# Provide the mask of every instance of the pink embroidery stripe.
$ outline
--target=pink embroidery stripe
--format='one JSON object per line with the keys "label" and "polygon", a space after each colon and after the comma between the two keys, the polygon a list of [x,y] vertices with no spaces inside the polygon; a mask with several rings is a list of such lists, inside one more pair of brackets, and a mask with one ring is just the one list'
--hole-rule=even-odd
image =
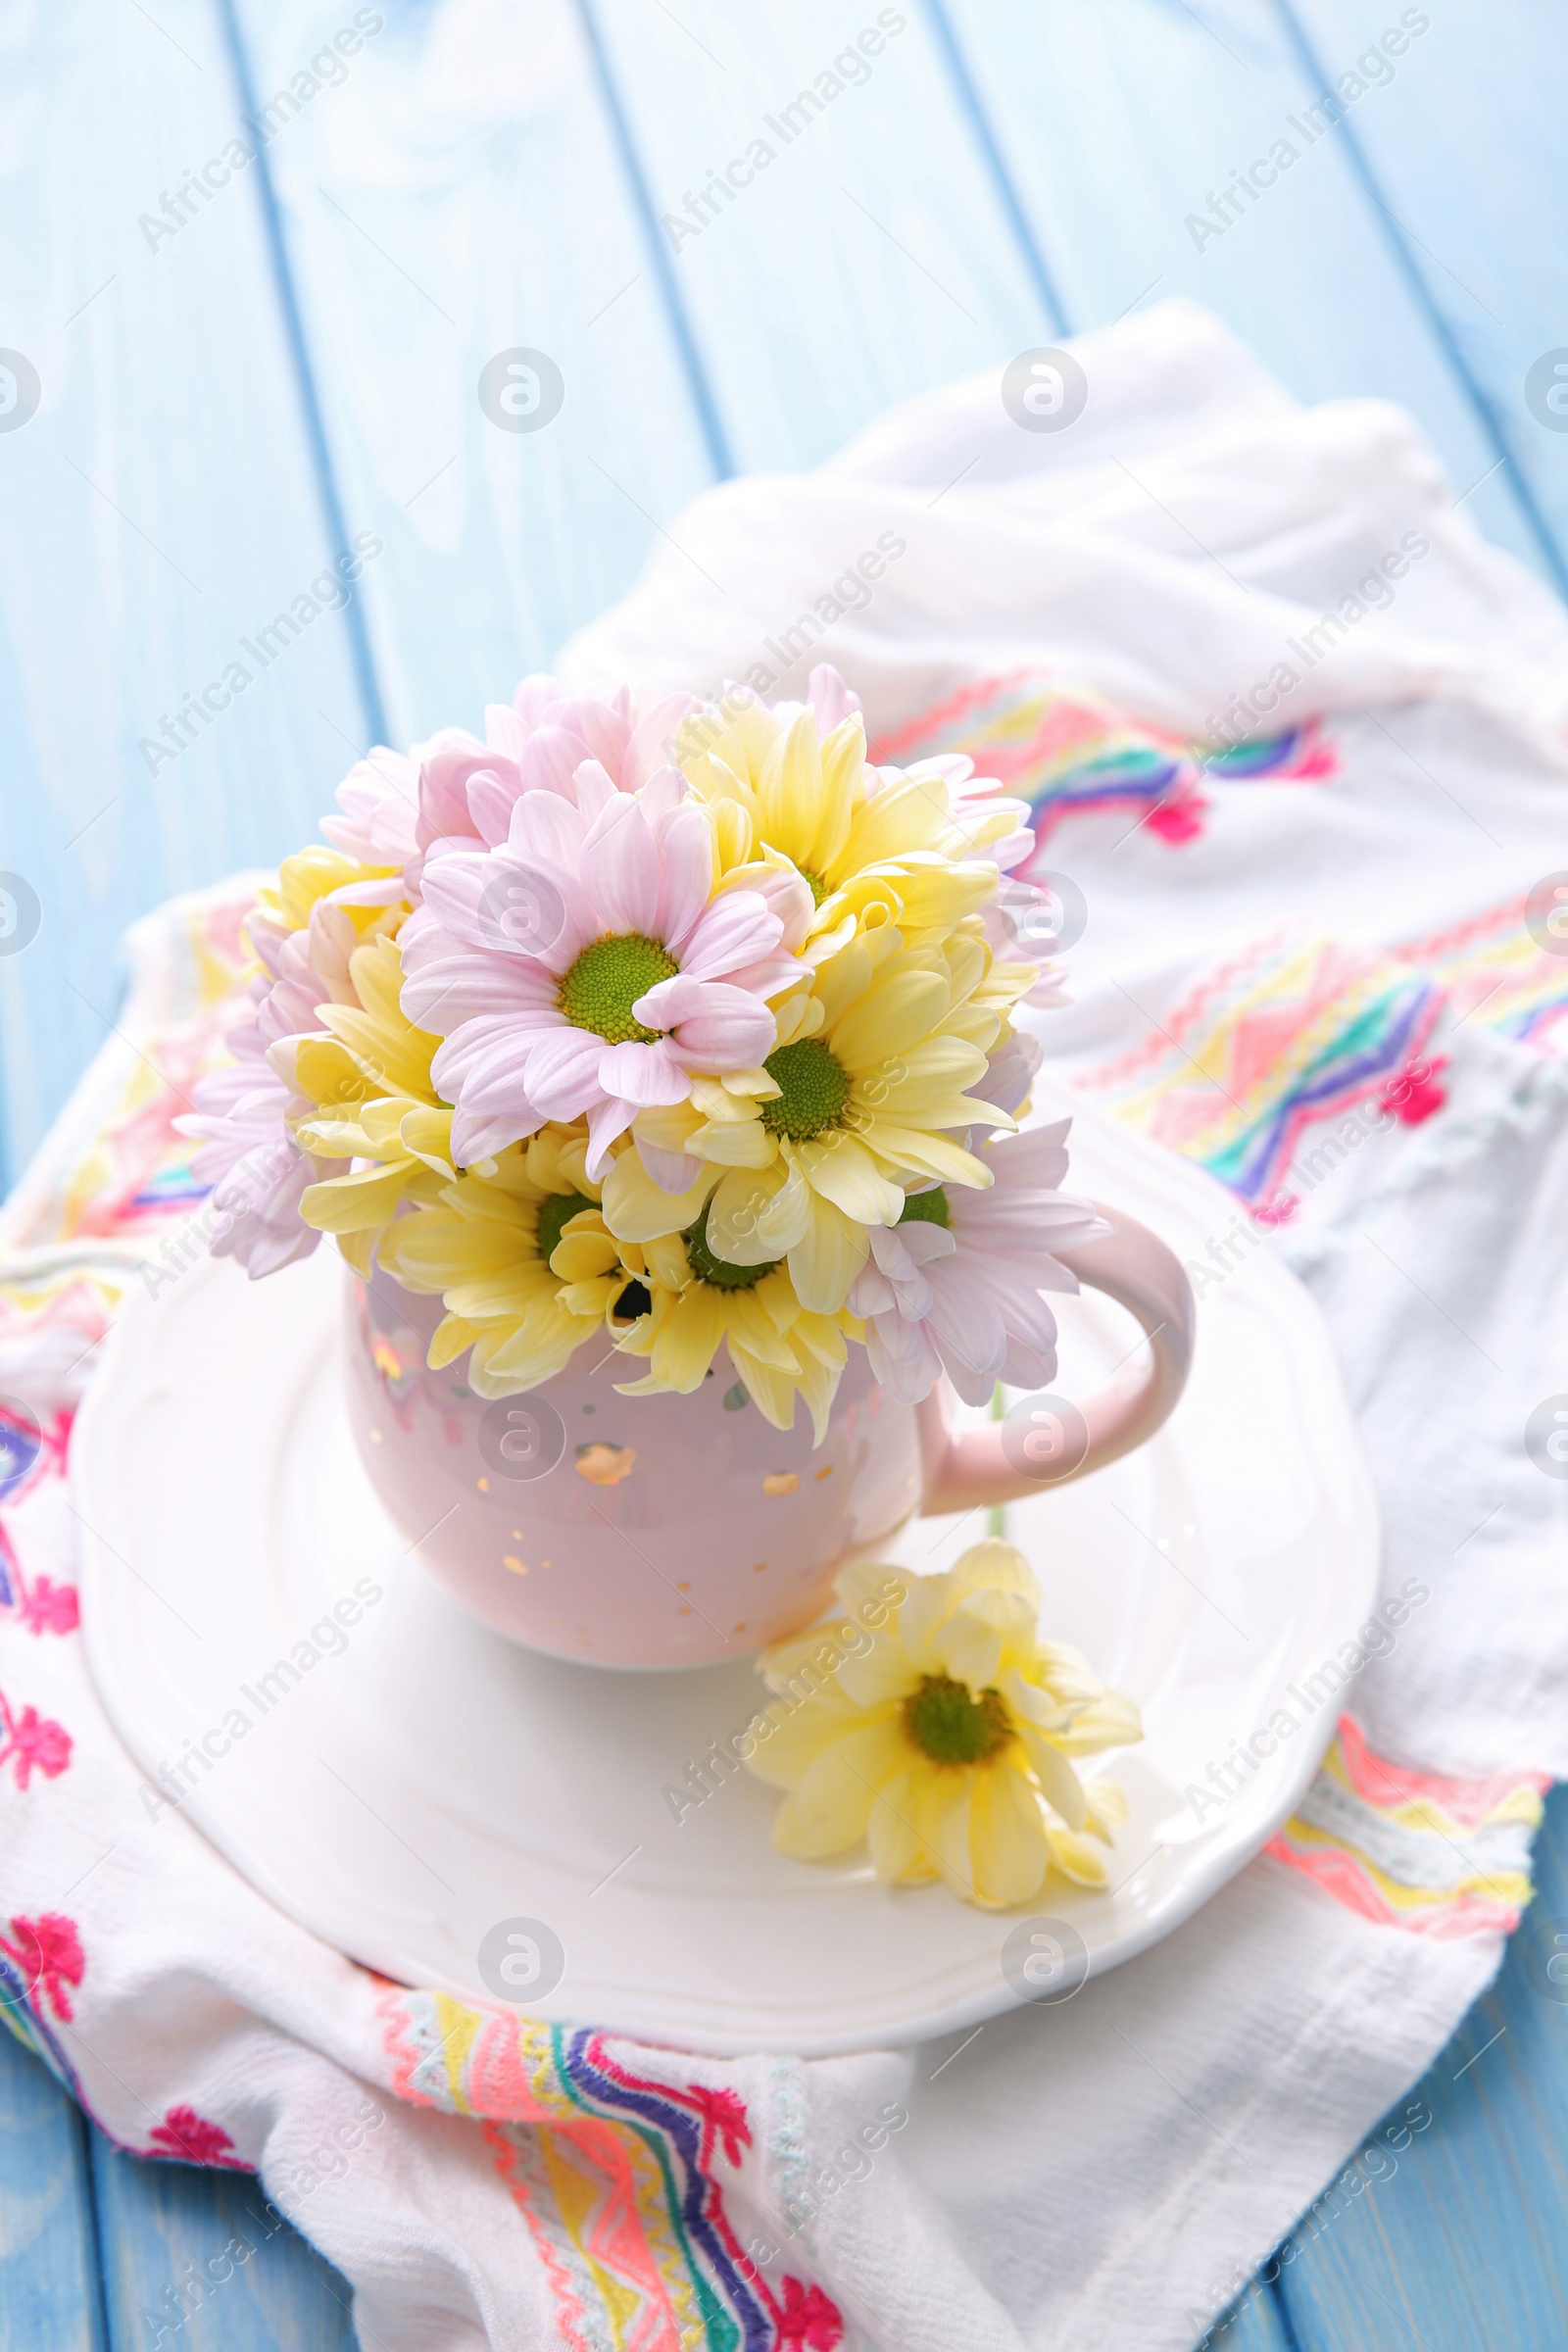
{"label": "pink embroidery stripe", "polygon": [[1379,1925],[1390,1926],[1439,1941],[1455,1940],[1483,1933],[1509,1935],[1518,1924],[1519,1907],[1469,1893],[1439,1906],[1397,1911],[1389,1906],[1363,1862],[1338,1846],[1296,1846],[1284,1832],[1271,1838],[1263,1850],[1268,1856],[1313,1880],[1344,1907]]}
{"label": "pink embroidery stripe", "polygon": [[1521,1769],[1468,1781],[1415,1771],[1378,1756],[1352,1718],[1342,1716],[1323,1766],[1295,1814],[1264,1848],[1272,1859],[1307,1877],[1346,1908],[1376,1923],[1442,1940],[1511,1932],[1530,1897],[1530,1843],[1550,1776]]}
{"label": "pink embroidery stripe", "polygon": [[1415,1771],[1383,1759],[1372,1750],[1352,1717],[1345,1715],[1338,1726],[1339,1752],[1353,1789],[1364,1801],[1385,1810],[1410,1805],[1430,1805],[1446,1815],[1449,1823],[1468,1829],[1477,1828],[1525,1787],[1544,1796],[1552,1785],[1550,1775],[1533,1771],[1507,1770],[1478,1782],[1467,1782]]}
{"label": "pink embroidery stripe", "polygon": [[[585,2307],[564,2246],[614,2280],[616,2320],[623,2328],[615,2341],[628,2352],[683,2352],[686,2342],[636,2219],[634,2198],[628,2203],[627,2182],[613,2181],[605,2202],[609,2218],[596,2217],[576,2245],[555,2200],[529,2180],[517,2141],[508,2128],[488,2120],[480,2127],[498,2173],[523,2214],[547,2277],[566,2352],[603,2352],[605,2337]],[[583,2195],[592,2197],[593,2188],[585,2183]]]}
{"label": "pink embroidery stripe", "polygon": [[874,765],[898,763],[906,750],[920,746],[935,734],[956,724],[970,711],[1002,694],[1031,682],[1048,683],[1038,671],[1026,667],[1009,672],[981,678],[957,690],[945,701],[921,711],[901,727],[877,739],[869,748],[868,757]]}
{"label": "pink embroidery stripe", "polygon": [[1199,979],[1173,1008],[1167,1010],[1164,1028],[1155,1028],[1118,1056],[1092,1071],[1085,1083],[1097,1090],[1111,1091],[1126,1089],[1144,1072],[1155,1068],[1184,1035],[1191,1035],[1213,1010],[1217,1017],[1239,985],[1254,981],[1271,956],[1331,944],[1303,937],[1296,938],[1284,926],[1264,938],[1250,943]]}
{"label": "pink embroidery stripe", "polygon": [[1407,943],[1390,951],[1399,961],[1423,964],[1442,959],[1479,940],[1500,933],[1520,930],[1524,926],[1527,901],[1526,894],[1519,894],[1460,922]]}

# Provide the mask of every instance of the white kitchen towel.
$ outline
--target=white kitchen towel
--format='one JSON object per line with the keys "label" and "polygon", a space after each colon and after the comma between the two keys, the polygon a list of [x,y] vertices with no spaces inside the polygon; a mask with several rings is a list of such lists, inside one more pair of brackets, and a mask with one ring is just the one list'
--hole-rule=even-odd
{"label": "white kitchen towel", "polygon": [[[1313,1290],[1335,1335],[1383,1502],[1396,1632],[1337,1664],[1338,1738],[1299,1813],[1223,1893],[1165,1942],[1058,2006],[1018,2010],[960,2044],[821,2062],[691,2059],[388,1984],[327,1950],[256,1895],[172,1807],[150,1812],[88,1682],[75,1625],[69,1432],[99,1335],[145,1258],[177,1262],[205,1247],[204,1208],[171,1119],[218,1047],[246,888],[176,904],[138,931],[123,1021],[0,1223],[0,2010],[121,2142],[155,2155],[249,2168],[351,2279],[363,2341],[398,2352],[622,2345],[640,2352],[1166,2352],[1189,2344],[1330,2180],[1423,2071],[1493,1972],[1528,1890],[1528,1841],[1544,1785],[1568,1768],[1568,1615],[1560,1581],[1568,1421],[1568,1079],[1551,1047],[1568,1033],[1568,938],[1558,938],[1568,626],[1552,599],[1476,537],[1410,420],[1376,403],[1298,410],[1203,314],[1172,304],[1073,346],[1087,397],[1075,422],[1037,432],[1003,402],[1000,371],[893,413],[818,474],[727,484],[681,516],[635,593],[566,650],[564,673],[791,695],[824,658],[851,677],[884,758],[963,746],[1026,799],[1071,946],[1072,1007],[1038,1018],[1051,1079],[1201,1161],[1232,1186],[1237,1208],[1191,1269],[1201,1302],[1255,1250],[1281,1250]],[[197,2298],[220,2306],[256,2249],[232,2245],[149,2315],[171,2344]],[[1431,2120],[1415,2101],[1386,2127],[1392,2151]]]}

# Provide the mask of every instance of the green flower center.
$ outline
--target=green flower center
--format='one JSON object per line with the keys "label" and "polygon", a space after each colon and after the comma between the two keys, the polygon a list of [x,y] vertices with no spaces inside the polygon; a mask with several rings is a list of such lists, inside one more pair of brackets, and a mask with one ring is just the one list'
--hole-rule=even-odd
{"label": "green flower center", "polygon": [[898,1222],[927,1221],[948,1229],[952,1224],[951,1208],[946,1194],[941,1185],[907,1197]]}
{"label": "green flower center", "polygon": [[927,1676],[903,1704],[903,1723],[907,1738],[932,1761],[946,1765],[971,1765],[989,1760],[1014,1733],[1000,1692],[988,1688],[976,1697],[965,1685],[946,1676]]}
{"label": "green flower center", "polygon": [[680,967],[658,941],[637,933],[603,937],[582,950],[560,983],[557,1004],[571,1025],[594,1032],[612,1044],[627,1042],[653,1043],[664,1033],[647,1028],[634,1017],[631,1006],[653,986],[677,974]]}
{"label": "green flower center", "polygon": [[760,1103],[761,1122],[768,1132],[802,1142],[810,1140],[838,1123],[851,1096],[851,1078],[826,1045],[813,1037],[778,1049],[764,1061],[764,1068],[780,1089],[779,1095]]}
{"label": "green flower center", "polygon": [[702,1282],[726,1291],[750,1289],[774,1270],[779,1261],[755,1265],[740,1265],[718,1258],[707,1245],[709,1205],[705,1204],[699,1218],[684,1236],[693,1275]]}
{"label": "green flower center", "polygon": [[807,882],[811,892],[814,906],[818,908],[829,894],[829,886],[825,878],[812,869],[798,867],[803,879]]}
{"label": "green flower center", "polygon": [[580,1212],[598,1205],[577,1192],[549,1196],[540,1208],[538,1224],[537,1239],[540,1255],[548,1262],[559,1244],[565,1225]]}

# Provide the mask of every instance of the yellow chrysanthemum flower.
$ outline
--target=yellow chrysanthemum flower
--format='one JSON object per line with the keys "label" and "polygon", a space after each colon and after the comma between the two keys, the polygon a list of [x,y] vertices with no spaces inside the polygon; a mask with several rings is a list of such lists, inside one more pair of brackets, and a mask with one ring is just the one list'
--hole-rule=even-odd
{"label": "yellow chrysanthemum flower", "polygon": [[820,738],[815,712],[805,707],[787,718],[753,703],[734,701],[684,721],[676,746],[682,771],[713,816],[724,866],[775,853],[789,859],[809,885],[816,907],[812,934],[847,935],[846,925],[861,929],[897,924],[907,938],[944,934],[993,897],[999,870],[977,854],[1011,827],[1010,814],[968,811],[961,825],[950,813],[950,785],[940,766],[879,770],[866,766],[863,720],[857,711]]}
{"label": "yellow chrysanthemum flower", "polygon": [[253,973],[265,965],[270,976],[292,986],[318,1006],[322,1001],[353,1004],[357,1000],[349,969],[357,950],[396,936],[411,909],[398,869],[368,863],[339,848],[317,842],[283,860],[274,881],[261,884],[243,930],[258,958]]}
{"label": "yellow chrysanthemum flower", "polygon": [[981,1078],[1004,1016],[995,1004],[974,1002],[991,960],[983,943],[959,933],[942,949],[903,949],[898,931],[887,928],[857,938],[811,975],[811,985],[777,1008],[778,1045],[762,1066],[768,1093],[742,1093],[698,1080],[689,1102],[640,1119],[637,1136],[709,1162],[684,1197],[662,1194],[635,1152],[623,1153],[607,1179],[604,1209],[612,1231],[646,1243],[660,1231],[684,1230],[707,1202],[709,1242],[715,1253],[738,1266],[785,1260],[800,1302],[815,1313],[835,1314],[868,1254],[868,1228],[898,1223],[911,1180],[986,1188],[992,1172],[951,1133],[973,1125],[1011,1126],[1008,1115],[964,1092]]}
{"label": "yellow chrysanthemum flower", "polygon": [[[946,1574],[904,1578],[905,1597],[876,1634],[890,1570],[862,1563],[843,1572],[836,1588],[850,1618],[765,1651],[760,1664],[776,1697],[757,1720],[750,1769],[788,1793],[772,1833],[778,1850],[804,1860],[827,1859],[865,1838],[878,1879],[885,1884],[943,1881],[959,1896],[987,1908],[1007,1908],[1035,1898],[1053,1867],[1084,1886],[1102,1886],[1108,1876],[1100,1851],[1126,1818],[1125,1799],[1113,1783],[1080,1781],[1070,1759],[1139,1740],[1143,1732],[1134,1702],[1103,1685],[1077,1650],[1038,1640],[1039,1590],[1029,1563],[1015,1547],[994,1539],[971,1547]],[[818,1664],[826,1636],[840,1662],[824,1674]]]}
{"label": "yellow chrysanthemum flower", "polygon": [[[258,890],[254,917],[280,934],[309,929],[316,906],[327,902],[341,908],[362,940],[394,934],[409,910],[398,867],[368,864],[342,850],[316,842],[282,860],[275,883],[264,883]],[[388,884],[391,895],[384,899],[373,893],[375,884]]]}
{"label": "yellow chrysanthemum flower", "polygon": [[489,1174],[466,1173],[441,1189],[439,1200],[394,1222],[379,1246],[379,1263],[409,1291],[441,1296],[448,1311],[433,1337],[428,1360],[438,1368],[471,1346],[468,1384],[480,1396],[495,1397],[538,1387],[564,1368],[579,1346],[607,1332],[618,1344],[645,1312],[641,1254],[609,1236],[597,1205],[598,1187],[585,1175],[586,1133],[550,1129],[498,1154]]}
{"label": "yellow chrysanthemum flower", "polygon": [[641,1382],[617,1385],[620,1394],[692,1393],[701,1386],[722,1343],[743,1385],[769,1423],[784,1431],[793,1425],[797,1392],[812,1416],[815,1442],[821,1444],[848,1349],[841,1321],[803,1309],[788,1275],[776,1264],[738,1265],[717,1258],[708,1244],[706,1209],[686,1235],[656,1238],[644,1250],[652,1311],[623,1344],[627,1351],[649,1356],[651,1369]]}
{"label": "yellow chrysanthemum flower", "polygon": [[306,1189],[300,1212],[309,1224],[335,1235],[344,1253],[362,1274],[368,1273],[375,1243],[402,1201],[433,1202],[456,1173],[451,1160],[451,1109],[437,1098],[429,1066],[440,1040],[414,1027],[400,1007],[401,958],[396,941],[383,936],[353,952],[347,962],[355,1003],[324,1003],[318,1010],[327,1032],[288,1041],[289,1073],[296,1091],[319,1106],[317,1112],[294,1121],[295,1140],[315,1158],[364,1163]]}

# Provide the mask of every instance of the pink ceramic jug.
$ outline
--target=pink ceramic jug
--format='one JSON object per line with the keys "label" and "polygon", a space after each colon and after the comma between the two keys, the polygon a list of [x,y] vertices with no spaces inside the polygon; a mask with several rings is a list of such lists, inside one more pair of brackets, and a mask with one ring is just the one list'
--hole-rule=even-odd
{"label": "pink ceramic jug", "polygon": [[912,1512],[945,1513],[1005,1501],[1091,1472],[1144,1442],[1169,1415],[1187,1378],[1194,1338],[1194,1296],[1176,1256],[1137,1221],[1102,1207],[1112,1235],[1059,1255],[1081,1280],[1131,1309],[1151,1341],[1148,1369],[1076,1407],[1046,1398],[1015,1406],[1005,1422],[956,1428],[952,1393],[941,1389],[919,1408],[896,1401],[877,1386],[863,1348],[852,1348],[821,1446],[802,1406],[790,1433],[776,1431],[745,1395],[722,1354],[697,1394],[620,1397],[613,1383],[640,1370],[610,1348],[581,1349],[569,1368],[539,1391],[490,1403],[467,1391],[460,1362],[435,1373],[424,1360],[441,1302],[408,1293],[383,1274],[349,1284],[347,1349],[348,1407],[358,1446],[381,1500],[415,1553],[459,1601],[496,1630],[532,1648],[604,1666],[653,1670],[739,1658],[811,1621],[827,1603],[840,1566],[878,1547]]}

